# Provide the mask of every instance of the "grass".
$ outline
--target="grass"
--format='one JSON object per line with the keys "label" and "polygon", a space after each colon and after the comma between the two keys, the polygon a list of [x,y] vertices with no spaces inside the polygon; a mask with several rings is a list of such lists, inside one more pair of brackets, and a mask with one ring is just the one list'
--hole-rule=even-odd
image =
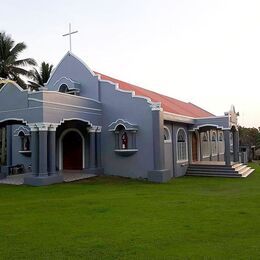
{"label": "grass", "polygon": [[10,186],[0,184],[0,259],[129,259],[202,259],[260,259],[260,167],[254,164],[256,171],[252,175],[245,179],[213,178],[199,177],[182,177],[165,184],[157,184],[114,177],[101,177],[76,183],[55,185],[44,187]]}

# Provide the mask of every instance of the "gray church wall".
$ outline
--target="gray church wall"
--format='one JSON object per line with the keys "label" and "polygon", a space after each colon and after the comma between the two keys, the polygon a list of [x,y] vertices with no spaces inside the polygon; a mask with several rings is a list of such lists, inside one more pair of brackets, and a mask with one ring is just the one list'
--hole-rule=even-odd
{"label": "gray church wall", "polygon": [[[104,81],[100,81],[100,89],[103,112],[102,144],[102,162],[105,170],[105,174],[122,176],[136,178],[147,178],[147,172],[153,169],[153,150],[152,119],[152,113],[150,105],[147,100],[142,98],[132,97],[132,94],[116,90],[114,85]],[[136,146],[138,150],[135,154],[125,157],[114,152],[115,148],[115,136],[114,132],[108,131],[108,126],[119,119],[122,119],[138,126],[138,130],[136,136]]]}
{"label": "gray church wall", "polygon": [[61,61],[52,74],[52,75],[46,85],[49,90],[54,90],[58,91],[59,87],[56,83],[58,81],[63,77],[68,78],[80,84],[80,95],[97,100],[100,100],[99,95],[98,80],[98,76],[94,75],[92,71],[72,53],[68,52]]}
{"label": "gray church wall", "polygon": [[[30,107],[43,107],[43,112],[42,116],[44,122],[54,123],[58,123],[66,119],[70,119],[74,118],[89,121],[94,124],[101,124],[102,116],[102,107],[100,103],[91,99],[86,98],[57,92],[49,91],[40,92],[32,93],[29,98]],[[40,120],[35,122],[41,122]]]}

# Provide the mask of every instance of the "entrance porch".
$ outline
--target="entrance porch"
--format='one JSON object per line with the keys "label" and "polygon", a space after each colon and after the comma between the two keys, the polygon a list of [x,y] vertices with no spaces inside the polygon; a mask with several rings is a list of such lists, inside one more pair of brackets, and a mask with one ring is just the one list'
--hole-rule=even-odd
{"label": "entrance porch", "polygon": [[[98,174],[102,173],[101,162],[101,138],[102,108],[100,102],[90,99],[58,92],[54,91],[41,91],[35,92],[25,91],[15,84],[9,83],[2,87],[0,95],[0,127],[5,127],[7,131],[6,144],[6,159],[5,164],[0,166],[0,179],[5,179],[8,181],[13,179],[17,180],[23,176],[25,184],[37,186],[63,182],[66,177],[60,174],[60,170],[82,170],[82,173],[89,174]],[[16,177],[9,176],[10,170],[15,168],[19,165],[29,174],[21,175]]]}
{"label": "entrance porch", "polygon": [[216,126],[208,125],[201,125],[189,132],[189,138],[190,149],[189,154],[189,166],[187,170],[186,175],[195,176],[203,176],[226,177],[246,177],[254,171],[254,170],[247,166],[239,162],[239,136],[237,127],[233,126],[228,129],[224,129],[220,127]]}
{"label": "entrance porch", "polygon": [[189,154],[189,164],[210,164],[232,166],[232,164],[239,162],[239,138],[238,129],[234,126],[229,129],[221,129],[216,126],[204,125],[205,126],[200,126],[196,129],[189,132],[189,144],[190,149]]}

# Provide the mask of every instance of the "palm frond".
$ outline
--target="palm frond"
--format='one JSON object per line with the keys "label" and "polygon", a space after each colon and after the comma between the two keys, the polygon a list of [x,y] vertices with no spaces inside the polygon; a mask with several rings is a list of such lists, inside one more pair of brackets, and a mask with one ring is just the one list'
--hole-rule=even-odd
{"label": "palm frond", "polygon": [[21,42],[19,43],[17,43],[10,51],[10,56],[14,56],[16,59],[19,55],[19,54],[23,52],[26,48],[26,47],[25,43]]}
{"label": "palm frond", "polygon": [[28,87],[32,90],[38,91],[40,87],[43,87],[41,85],[37,84],[37,83],[32,81],[28,81]]}
{"label": "palm frond", "polygon": [[17,82],[18,85],[24,89],[28,88],[27,87],[27,84],[16,74],[12,72],[11,71],[9,78],[10,78],[16,82]]}
{"label": "palm frond", "polygon": [[25,76],[30,78],[32,76],[31,71],[29,71],[25,69],[19,67],[11,66],[10,69],[12,72],[12,74],[16,73],[14,74]]}
{"label": "palm frond", "polygon": [[4,32],[0,32],[0,77],[9,78],[16,81],[18,84],[25,88],[26,86],[25,82],[22,80],[20,76],[22,76],[31,77],[32,73],[28,70],[23,67],[27,66],[35,66],[36,64],[35,60],[30,58],[22,59],[18,59],[18,57],[26,48],[26,43],[22,42],[16,44],[13,40],[10,35],[8,35]]}
{"label": "palm frond", "polygon": [[37,64],[37,63],[34,59],[30,58],[25,58],[27,59],[18,60],[14,61],[13,64],[15,66],[29,66],[27,65],[36,66]]}

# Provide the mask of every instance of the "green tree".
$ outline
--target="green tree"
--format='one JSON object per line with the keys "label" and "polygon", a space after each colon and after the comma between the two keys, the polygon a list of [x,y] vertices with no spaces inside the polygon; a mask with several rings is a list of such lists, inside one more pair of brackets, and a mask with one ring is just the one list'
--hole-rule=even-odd
{"label": "green tree", "polygon": [[256,137],[256,149],[260,149],[260,133],[259,131]]}
{"label": "green tree", "polygon": [[25,81],[20,77],[31,77],[31,72],[25,67],[31,66],[31,65],[35,66],[36,64],[35,60],[31,58],[18,59],[19,55],[27,48],[24,42],[20,42],[16,44],[12,38],[4,32],[0,32],[0,78],[14,80],[17,84],[23,88],[27,88]]}
{"label": "green tree", "polygon": [[40,89],[38,88],[44,86],[44,83],[46,83],[50,77],[53,67],[54,66],[50,64],[45,62],[42,62],[40,67],[39,68],[39,69],[34,68],[31,72],[31,77],[33,81],[28,81],[29,84],[28,85],[31,89],[36,90]]}
{"label": "green tree", "polygon": [[256,145],[256,143],[257,135],[259,134],[259,130],[258,129],[254,127],[252,128],[248,128],[239,126],[239,133],[240,141],[240,145],[248,145],[252,146]]}

